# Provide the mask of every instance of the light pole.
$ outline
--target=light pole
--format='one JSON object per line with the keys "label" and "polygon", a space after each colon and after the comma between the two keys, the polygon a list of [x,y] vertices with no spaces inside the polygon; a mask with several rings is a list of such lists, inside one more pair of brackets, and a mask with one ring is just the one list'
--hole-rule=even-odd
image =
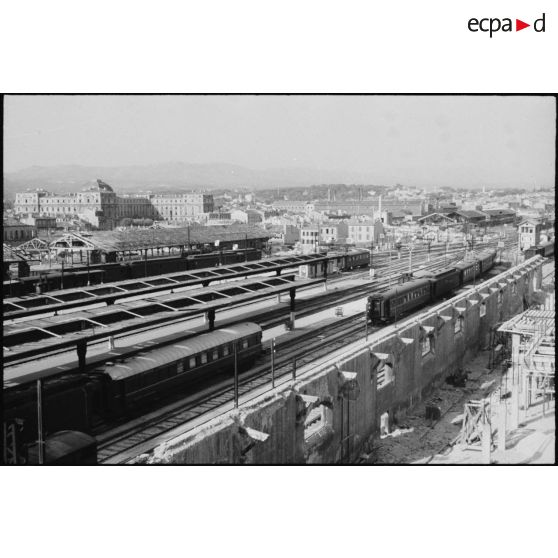
{"label": "light pole", "polygon": [[236,340],[233,344],[233,348],[234,370],[234,407],[238,409],[239,395],[238,372],[238,353],[237,344]]}
{"label": "light pole", "polygon": [[90,262],[89,249],[88,247],[86,251],[87,257],[87,286],[90,286]]}
{"label": "light pole", "polygon": [[406,247],[408,247],[409,253],[409,273],[412,273],[412,252],[414,247],[410,244]]}

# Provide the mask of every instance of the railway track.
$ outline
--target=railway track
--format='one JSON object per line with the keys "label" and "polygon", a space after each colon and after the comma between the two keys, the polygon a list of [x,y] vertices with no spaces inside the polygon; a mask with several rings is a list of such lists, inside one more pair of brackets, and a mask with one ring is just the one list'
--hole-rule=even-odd
{"label": "railway track", "polygon": [[[234,388],[232,379],[227,379],[209,389],[210,393],[189,397],[187,402],[177,403],[159,413],[133,421],[129,427],[117,428],[114,433],[106,432],[97,436],[98,446],[98,463],[122,463],[138,455],[138,449],[156,438],[223,406],[234,402]],[[322,330],[314,331],[314,343],[309,343],[310,339],[306,336],[302,339],[298,339],[292,344],[279,345],[277,351],[288,351],[288,355],[276,356],[273,372],[270,363],[270,356],[266,356],[265,363],[240,376],[238,392],[241,399],[273,381],[276,385],[293,376],[293,361],[297,366],[327,355],[344,345],[348,336],[354,337],[359,330],[364,337],[364,315],[343,318],[336,324],[328,325],[328,334],[324,336]],[[379,328],[370,328],[371,333]]]}
{"label": "railway track", "polygon": [[[116,430],[114,435],[109,431],[98,436],[98,458],[100,463],[123,463],[152,448],[160,442],[159,438],[179,428],[183,434],[186,424],[201,419],[202,423],[211,420],[210,413],[220,408],[225,412],[234,406],[234,388],[230,379],[216,385],[207,392],[176,403],[150,416],[133,422],[128,428]],[[272,372],[268,357],[266,362],[257,366],[247,373],[241,375],[239,383],[239,398],[244,397],[271,383],[277,385],[292,378],[298,367],[330,354],[346,344],[346,340],[364,337],[365,331],[365,317],[363,313],[343,318],[311,333],[299,336],[291,342],[279,343],[276,347],[275,365]],[[388,278],[375,281],[375,288],[388,285]],[[433,261],[426,268],[444,267],[440,262]],[[369,327],[369,334],[377,331],[379,327]],[[278,354],[283,351],[288,352],[287,356]],[[208,416],[203,422],[203,415]]]}
{"label": "railway track", "polygon": [[[339,276],[331,276],[328,282],[329,292],[319,294],[307,299],[299,299],[298,304],[297,316],[303,317],[311,313],[324,304],[334,306],[341,302],[353,300],[360,297],[362,293],[370,291],[370,287],[376,287],[385,269],[378,269],[378,277],[365,285],[353,287],[351,294],[345,294],[336,289],[336,285],[350,279],[357,279],[370,276],[368,270],[363,272],[344,273]],[[87,343],[92,350],[106,343],[109,335],[113,335],[116,342],[125,343],[128,338],[151,330],[151,327],[140,326],[120,334],[111,334]],[[263,327],[273,327],[282,323],[289,314],[285,308],[278,307],[261,313],[266,315],[268,323]],[[425,268],[442,266],[442,256],[431,256],[429,263],[425,253],[423,256],[415,259],[414,263]],[[407,265],[405,261],[397,261],[389,266],[390,275],[395,282],[395,276],[405,270]],[[67,349],[58,349],[42,353],[42,359],[50,355],[74,354],[74,346],[68,346]],[[463,250],[456,250],[443,257],[443,262],[449,264],[463,256]],[[160,327],[173,327],[179,324],[186,323],[196,317],[192,316],[185,318],[177,318]],[[25,357],[5,363],[8,366],[18,366],[30,361],[36,360],[36,356]],[[245,317],[235,321],[227,320],[226,325],[230,325],[239,321],[245,321]],[[250,319],[260,322],[261,318],[254,316]],[[237,308],[242,309],[242,305]],[[225,325],[222,321],[220,325]]]}

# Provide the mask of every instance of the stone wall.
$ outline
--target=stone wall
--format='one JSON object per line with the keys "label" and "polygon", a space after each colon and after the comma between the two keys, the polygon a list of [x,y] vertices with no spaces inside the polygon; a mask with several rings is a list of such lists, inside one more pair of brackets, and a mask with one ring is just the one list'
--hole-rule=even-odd
{"label": "stone wall", "polygon": [[369,449],[372,441],[379,432],[382,414],[392,423],[401,419],[409,407],[424,397],[447,376],[460,368],[482,348],[488,347],[492,327],[524,310],[533,300],[534,291],[541,288],[543,258],[537,256],[434,307],[428,308],[421,314],[382,329],[369,337],[368,341],[360,340],[329,356],[299,370],[297,380],[290,380],[243,405],[237,410],[223,414],[203,426],[170,440],[150,454],[141,456],[134,462],[163,463],[329,463],[350,462]]}

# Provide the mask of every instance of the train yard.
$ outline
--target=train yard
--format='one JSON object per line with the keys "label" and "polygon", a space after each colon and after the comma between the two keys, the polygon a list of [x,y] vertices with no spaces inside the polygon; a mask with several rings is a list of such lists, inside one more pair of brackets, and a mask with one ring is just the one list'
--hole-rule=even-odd
{"label": "train yard", "polygon": [[[339,260],[314,255],[303,260],[275,262],[264,260],[238,270],[230,266],[207,270],[202,277],[188,278],[191,282],[183,292],[169,292],[168,283],[158,282],[160,278],[148,278],[146,289],[157,287],[157,291],[141,292],[135,301],[126,296],[113,300],[112,304],[84,310],[90,299],[73,299],[70,314],[63,314],[65,301],[59,299],[60,310],[57,316],[4,316],[5,358],[5,388],[17,391],[39,379],[47,383],[64,385],[62,378],[74,374],[98,378],[102,369],[130,368],[131,359],[151,360],[156,352],[172,346],[191,344],[194,340],[253,322],[265,336],[253,366],[242,366],[235,398],[246,399],[268,384],[272,385],[296,374],[297,368],[336,349],[350,338],[354,339],[373,331],[364,312],[367,295],[394,287],[399,277],[410,265],[410,259],[390,258],[390,254],[373,254],[376,276],[371,278],[368,270],[358,270],[368,264],[369,252],[354,269],[340,270]],[[225,355],[221,348],[205,362],[199,361],[194,365],[203,368],[215,360],[214,373],[191,385],[186,392],[177,390],[167,396],[162,391],[139,411],[128,410],[102,419],[89,417],[88,430],[97,436],[99,462],[124,462],[141,453],[177,428],[198,424],[219,408],[234,405],[235,393],[231,371],[232,344]],[[413,255],[413,269],[435,272],[464,258],[463,246],[442,250],[417,250]],[[84,337],[89,345],[89,358],[79,351],[77,364],[74,351]],[[298,266],[308,266],[304,274],[309,279],[296,276],[293,272]],[[290,302],[278,302],[282,293],[290,293]],[[136,314],[128,323],[122,319],[122,313]],[[270,354],[270,338],[276,338],[274,355]],[[208,276],[216,284],[199,287]],[[42,363],[33,370],[30,366],[39,356]],[[38,343],[34,333],[43,331],[44,338]],[[336,309],[345,315],[323,315]],[[228,365],[217,362],[226,357]],[[293,328],[295,314],[298,328]],[[112,346],[106,349],[107,338]],[[300,293],[295,307],[296,292]],[[305,321],[313,323],[306,328]]]}

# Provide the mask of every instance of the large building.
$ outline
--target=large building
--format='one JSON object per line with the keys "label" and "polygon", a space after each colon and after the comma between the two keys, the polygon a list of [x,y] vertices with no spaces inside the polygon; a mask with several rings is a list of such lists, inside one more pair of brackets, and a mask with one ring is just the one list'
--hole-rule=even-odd
{"label": "large building", "polygon": [[21,215],[80,218],[102,229],[112,229],[123,218],[149,218],[158,220],[183,221],[214,210],[213,196],[209,194],[139,194],[118,196],[109,185],[98,179],[85,187],[82,191],[66,194],[56,194],[41,190],[30,192],[17,193],[13,211]]}
{"label": "large building", "polygon": [[152,194],[147,197],[154,209],[153,218],[162,220],[177,221],[188,219],[204,213],[210,213],[214,211],[214,203],[213,196],[209,194],[188,193],[190,194]]}

